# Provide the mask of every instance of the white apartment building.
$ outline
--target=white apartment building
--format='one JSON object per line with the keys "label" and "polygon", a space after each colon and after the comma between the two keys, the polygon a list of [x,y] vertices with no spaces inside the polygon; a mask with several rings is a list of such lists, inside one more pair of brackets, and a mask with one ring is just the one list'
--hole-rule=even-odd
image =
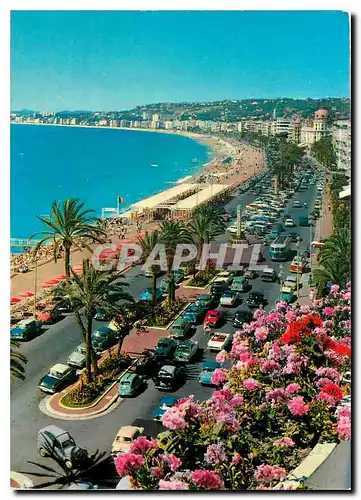
{"label": "white apartment building", "polygon": [[173,121],[165,121],[164,124],[164,128],[167,130],[173,130],[174,126]]}
{"label": "white apartment building", "polygon": [[337,165],[339,169],[344,169],[348,175],[351,175],[351,120],[339,120],[334,122],[331,132],[333,145],[337,160]]}

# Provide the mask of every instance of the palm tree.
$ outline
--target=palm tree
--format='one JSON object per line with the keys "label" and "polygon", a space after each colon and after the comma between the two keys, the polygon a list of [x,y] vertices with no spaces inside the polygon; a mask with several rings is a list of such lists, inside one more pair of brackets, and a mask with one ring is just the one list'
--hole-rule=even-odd
{"label": "palm tree", "polygon": [[95,219],[89,215],[95,211],[84,209],[84,204],[78,199],[67,199],[62,203],[55,201],[52,204],[51,212],[49,216],[38,216],[47,229],[33,234],[29,237],[42,236],[34,251],[36,251],[45,244],[51,242],[54,244],[54,260],[57,261],[57,257],[60,247],[64,247],[65,259],[65,273],[68,278],[70,277],[70,255],[72,247],[81,248],[80,243],[81,241],[85,242],[90,239],[97,242],[102,242],[101,235],[105,235],[104,230],[94,224]]}
{"label": "palm tree", "polygon": [[[156,230],[150,233],[146,232],[143,237],[138,237],[138,241],[142,248],[143,254],[141,255],[147,259],[155,247],[159,242],[159,232],[160,231]],[[161,275],[161,270],[159,265],[153,264],[155,265],[151,265],[149,269],[152,274],[152,281],[151,285],[152,293],[152,305],[154,306],[156,303],[156,292],[157,278]]]}
{"label": "palm tree", "polygon": [[[200,262],[203,246],[205,244],[209,244],[211,240],[225,231],[225,224],[220,218],[216,209],[211,206],[204,206],[195,212],[191,220],[187,226],[193,239],[193,240],[197,247],[197,252],[196,261]],[[196,266],[193,266],[193,275],[195,275]]]}
{"label": "palm tree", "polygon": [[351,265],[351,233],[349,228],[340,228],[336,233],[326,240],[325,244],[320,251],[319,257],[319,261],[321,264],[327,261],[332,260],[336,258],[338,259],[345,260]]}
{"label": "palm tree", "polygon": [[24,365],[27,363],[27,359],[23,354],[19,352],[19,343],[13,339],[10,339],[10,370],[11,382],[13,383],[17,380],[21,380],[21,381],[25,380],[25,369]]}
{"label": "palm tree", "polygon": [[182,221],[164,221],[160,226],[159,243],[164,244],[166,253],[168,281],[168,296],[169,304],[172,305],[175,299],[175,285],[174,276],[172,270],[174,257],[177,245],[192,242],[191,236],[187,228]]}
{"label": "palm tree", "polygon": [[[97,377],[97,362],[91,339],[92,331],[93,319],[97,309],[103,309],[107,315],[112,317],[121,315],[121,307],[117,302],[121,300],[130,301],[134,301],[131,296],[123,291],[124,283],[117,282],[113,281],[115,277],[114,272],[110,271],[99,271],[90,265],[89,260],[83,260],[82,278],[72,272],[72,278],[57,294],[63,295],[73,306],[76,320],[86,344],[86,369],[88,382],[92,382],[93,376]],[[80,313],[81,308],[85,319],[85,324]]]}
{"label": "palm tree", "polygon": [[323,297],[322,296],[328,281],[337,284],[342,288],[345,288],[346,284],[350,278],[350,263],[345,260],[337,259],[331,260],[323,262],[322,266],[315,269],[312,274],[312,278],[317,287],[317,298]]}

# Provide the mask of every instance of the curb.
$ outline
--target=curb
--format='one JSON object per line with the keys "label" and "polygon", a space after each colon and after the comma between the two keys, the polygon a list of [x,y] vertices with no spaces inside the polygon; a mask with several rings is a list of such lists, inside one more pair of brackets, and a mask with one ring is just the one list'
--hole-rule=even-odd
{"label": "curb", "polygon": [[10,479],[17,483],[20,486],[16,487],[12,487],[12,489],[29,489],[34,487],[34,484],[32,480],[23,474],[14,471],[10,471]]}
{"label": "curb", "polygon": [[117,393],[117,399],[115,398],[104,407],[101,412],[90,414],[84,415],[80,414],[74,415],[69,415],[65,413],[61,413],[54,410],[48,408],[50,396],[43,399],[39,404],[39,410],[44,414],[52,418],[69,421],[76,421],[89,420],[97,418],[104,416],[108,414],[118,407],[122,400]]}

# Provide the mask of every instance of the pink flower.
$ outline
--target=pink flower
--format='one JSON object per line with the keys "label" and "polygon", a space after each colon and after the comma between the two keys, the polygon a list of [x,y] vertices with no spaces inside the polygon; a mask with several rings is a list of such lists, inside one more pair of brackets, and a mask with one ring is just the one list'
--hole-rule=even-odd
{"label": "pink flower", "polygon": [[317,393],[316,399],[319,400],[325,401],[331,406],[335,405],[336,403],[335,399],[331,395],[321,391],[318,395]]}
{"label": "pink flower", "polygon": [[175,481],[177,480],[170,481],[160,480],[159,483],[159,490],[188,490],[190,486],[186,483],[182,481]]}
{"label": "pink flower", "polygon": [[351,410],[349,407],[345,406],[339,406],[336,411],[336,418],[338,419],[342,417],[352,418],[351,417]]}
{"label": "pink flower", "polygon": [[322,311],[326,316],[330,316],[330,317],[334,316],[335,312],[334,308],[330,307],[325,307]]}
{"label": "pink flower", "polygon": [[296,416],[300,416],[304,415],[308,413],[309,409],[308,405],[304,402],[304,398],[301,396],[296,396],[289,401],[287,405],[292,415]]}
{"label": "pink flower", "polygon": [[351,421],[349,417],[343,416],[338,420],[337,427],[337,431],[340,438],[340,439],[345,440],[349,440],[351,437]]}
{"label": "pink flower", "polygon": [[340,378],[340,374],[336,369],[332,368],[325,367],[321,367],[316,370],[316,375],[320,377],[325,377],[332,380],[336,382],[339,382],[341,377]]}
{"label": "pink flower", "polygon": [[311,310],[309,306],[307,305],[302,305],[300,308],[300,310],[302,313],[307,315],[310,314]]}
{"label": "pink flower", "polygon": [[321,378],[315,382],[315,386],[318,388],[322,388],[323,386],[332,382],[330,379],[326,378]]}
{"label": "pink flower", "polygon": [[258,320],[264,317],[265,313],[264,314],[264,310],[260,309],[258,309],[254,312],[253,317],[256,320]]}
{"label": "pink flower", "polygon": [[185,421],[184,416],[181,412],[177,407],[171,407],[166,410],[161,419],[164,426],[171,430],[184,429],[188,427],[188,423]]}
{"label": "pink flower", "polygon": [[226,455],[225,450],[222,444],[212,444],[207,447],[207,450],[205,456],[205,460],[210,464],[218,464],[222,462],[226,461]]}
{"label": "pink flower", "polygon": [[242,459],[241,455],[239,453],[235,453],[233,456],[232,461],[233,463],[238,464]]}
{"label": "pink flower", "polygon": [[218,386],[224,382],[227,378],[227,370],[220,368],[221,369],[216,369],[212,375],[211,379],[211,383],[216,386]]}
{"label": "pink flower", "polygon": [[267,327],[263,326],[255,329],[255,338],[257,342],[261,342],[266,340],[269,334],[269,331]]}
{"label": "pink flower", "polygon": [[263,485],[260,485],[255,488],[257,490],[272,490],[272,487]]}
{"label": "pink flower", "polygon": [[283,301],[279,301],[278,303],[277,301],[276,307],[276,311],[284,310],[287,309],[287,303]]}
{"label": "pink flower", "polygon": [[297,392],[301,389],[299,385],[300,384],[294,383],[290,383],[286,388],[286,393],[289,395],[293,394]]}
{"label": "pink flower", "polygon": [[284,389],[280,388],[275,388],[277,389],[270,390],[270,391],[266,393],[266,395],[265,399],[268,401],[272,401],[281,402],[285,400],[286,398],[286,394]]}
{"label": "pink flower", "polygon": [[294,310],[293,309],[289,309],[291,310],[288,310],[285,316],[286,319],[289,324],[297,319],[297,316]]}
{"label": "pink flower", "polygon": [[330,291],[333,295],[334,294],[338,292],[339,292],[340,288],[339,285],[335,284],[331,286]]}
{"label": "pink flower", "polygon": [[260,385],[258,381],[252,378],[249,378],[243,381],[243,386],[246,390],[253,391],[257,391],[257,390],[259,386]]}
{"label": "pink flower", "polygon": [[149,440],[144,436],[142,436],[133,441],[130,447],[130,452],[133,453],[140,453],[138,454],[144,455],[148,450],[155,449],[158,447],[158,441],[156,440]]}
{"label": "pink flower", "polygon": [[291,447],[295,445],[294,441],[289,437],[286,436],[278,440],[276,440],[273,444],[274,446],[287,447]]}
{"label": "pink flower", "polygon": [[227,352],[223,350],[218,353],[215,359],[218,363],[224,363],[228,355],[228,353]]}
{"label": "pink flower", "polygon": [[142,455],[131,453],[119,453],[115,459],[115,465],[117,472],[120,477],[126,476],[143,465],[144,465],[144,460]]}
{"label": "pink flower", "polygon": [[351,300],[351,292],[345,292],[343,296],[344,300],[349,301]]}
{"label": "pink flower", "polygon": [[273,360],[268,360],[261,362],[260,371],[265,374],[266,373],[268,373],[272,371],[279,370],[281,367],[281,365],[275,361]]}
{"label": "pink flower", "polygon": [[181,464],[181,460],[173,454],[164,454],[161,456],[163,461],[168,465],[172,472],[176,472],[177,471]]}
{"label": "pink flower", "polygon": [[207,490],[219,490],[224,489],[224,485],[223,481],[220,476],[213,471],[206,470],[202,469],[198,469],[193,472],[192,476],[192,480],[194,484],[198,486]]}
{"label": "pink flower", "polygon": [[286,476],[286,470],[283,468],[278,466],[274,466],[263,464],[256,468],[254,475],[256,481],[261,482],[269,483],[276,480],[279,480]]}

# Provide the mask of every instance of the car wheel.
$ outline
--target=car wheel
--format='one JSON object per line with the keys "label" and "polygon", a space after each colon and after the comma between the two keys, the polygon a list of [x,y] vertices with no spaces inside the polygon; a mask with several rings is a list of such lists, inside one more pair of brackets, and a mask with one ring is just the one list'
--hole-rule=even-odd
{"label": "car wheel", "polygon": [[65,462],[65,466],[69,469],[72,469],[73,465],[71,461],[70,460],[66,460]]}
{"label": "car wheel", "polygon": [[39,453],[41,457],[46,457],[47,455],[46,450],[42,447],[39,448]]}

